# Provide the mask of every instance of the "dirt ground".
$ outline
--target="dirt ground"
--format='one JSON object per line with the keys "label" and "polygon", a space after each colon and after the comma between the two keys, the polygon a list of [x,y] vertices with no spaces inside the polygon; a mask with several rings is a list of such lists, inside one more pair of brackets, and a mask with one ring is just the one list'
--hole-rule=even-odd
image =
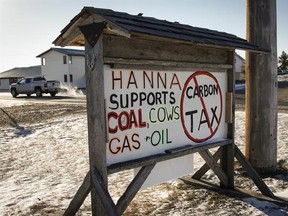
{"label": "dirt ground", "polygon": [[[287,113],[288,113],[288,86],[284,88],[278,88],[278,96],[277,94],[278,100],[278,112]],[[235,97],[235,106],[236,110],[244,110],[245,108],[245,94],[236,94]]]}
{"label": "dirt ground", "polygon": [[25,105],[8,107],[0,108],[0,121],[2,126],[24,124],[32,124],[41,122],[46,121],[50,119],[57,118],[57,117],[71,115],[86,112],[86,105],[63,104],[46,104],[36,103],[32,105]]}
{"label": "dirt ground", "polygon": [[[2,126],[22,124],[32,124],[45,121],[62,116],[77,114],[86,112],[86,105],[82,104],[46,104],[37,103],[33,104],[8,107],[0,108],[0,121]],[[279,112],[283,112],[288,113],[288,88],[278,88],[278,108]],[[235,106],[236,110],[245,110],[245,94],[235,94]]]}

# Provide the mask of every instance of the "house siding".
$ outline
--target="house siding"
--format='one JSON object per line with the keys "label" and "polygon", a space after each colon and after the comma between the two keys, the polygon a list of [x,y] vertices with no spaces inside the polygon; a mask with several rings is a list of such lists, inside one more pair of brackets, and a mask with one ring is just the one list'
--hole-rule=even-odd
{"label": "house siding", "polygon": [[9,79],[0,79],[0,90],[8,90],[9,88],[10,83],[9,85]]}
{"label": "house siding", "polygon": [[235,55],[235,80],[245,80],[245,60],[240,57],[241,56]]}
{"label": "house siding", "polygon": [[84,88],[86,88],[85,71],[85,63],[84,65],[85,60],[84,56],[73,56],[72,59],[72,64],[69,64],[69,70],[68,81],[70,81],[69,76],[69,75],[73,75],[73,82],[69,84],[71,85],[81,89]]}
{"label": "house siding", "polygon": [[64,74],[68,74],[69,70],[68,64],[63,64],[63,58],[64,54],[62,54],[53,50],[51,50],[51,51],[42,56],[43,57],[45,58],[45,65],[42,65],[41,68],[42,75],[44,75],[45,76],[47,80],[59,80],[60,82],[64,83]]}
{"label": "house siding", "polygon": [[[85,60],[84,56],[72,56],[72,64],[69,63],[69,56],[54,50],[51,50],[40,57],[45,58],[45,65],[41,66],[42,75],[44,75],[45,76],[47,80],[58,80],[62,83],[60,84],[79,88],[84,88],[86,87],[85,82],[85,69],[84,64]],[[66,64],[63,63],[63,56],[66,56],[67,60]],[[73,81],[71,83],[70,80],[70,75],[74,76],[73,77]],[[67,77],[67,82],[65,82],[64,77],[65,74]]]}

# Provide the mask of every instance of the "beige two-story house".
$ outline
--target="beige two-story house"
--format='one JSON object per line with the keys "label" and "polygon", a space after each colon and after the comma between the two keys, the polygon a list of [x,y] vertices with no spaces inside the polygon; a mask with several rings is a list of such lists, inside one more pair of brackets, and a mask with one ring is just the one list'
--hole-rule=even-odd
{"label": "beige two-story house", "polygon": [[62,84],[80,89],[86,89],[85,78],[85,51],[77,49],[51,48],[50,49],[36,56],[41,59],[41,73],[45,76],[47,80],[59,80]]}

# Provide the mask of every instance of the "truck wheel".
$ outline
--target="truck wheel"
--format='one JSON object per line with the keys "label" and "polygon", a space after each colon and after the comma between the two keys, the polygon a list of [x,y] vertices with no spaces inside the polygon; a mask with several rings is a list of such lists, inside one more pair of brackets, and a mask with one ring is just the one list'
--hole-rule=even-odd
{"label": "truck wheel", "polygon": [[36,88],[35,91],[37,97],[42,97],[42,92],[41,88]]}
{"label": "truck wheel", "polygon": [[17,91],[14,87],[12,90],[11,88],[11,93],[14,98],[17,97],[18,93],[17,95]]}
{"label": "truck wheel", "polygon": [[54,92],[52,92],[49,94],[53,97],[57,94]]}

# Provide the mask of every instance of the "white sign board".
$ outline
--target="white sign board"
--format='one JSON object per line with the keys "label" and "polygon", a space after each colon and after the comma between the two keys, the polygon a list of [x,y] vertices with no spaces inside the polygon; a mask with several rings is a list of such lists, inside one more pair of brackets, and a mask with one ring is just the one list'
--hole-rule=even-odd
{"label": "white sign board", "polygon": [[106,105],[108,134],[107,151],[107,165],[162,153],[166,150],[184,146],[188,144],[195,145],[205,142],[214,142],[227,138],[227,125],[224,118],[225,108],[225,99],[227,88],[227,72],[189,71],[164,71],[117,69],[110,68],[107,64],[104,68],[105,95]]}
{"label": "white sign board", "polygon": [[[171,180],[181,177],[188,174],[192,174],[194,171],[194,159],[193,154],[191,154],[185,156],[168,160],[157,163],[153,169],[150,174],[141,187],[141,189],[145,189],[151,186],[155,185]],[[135,170],[134,168],[134,175],[135,175],[139,172],[140,168],[136,168]]]}

